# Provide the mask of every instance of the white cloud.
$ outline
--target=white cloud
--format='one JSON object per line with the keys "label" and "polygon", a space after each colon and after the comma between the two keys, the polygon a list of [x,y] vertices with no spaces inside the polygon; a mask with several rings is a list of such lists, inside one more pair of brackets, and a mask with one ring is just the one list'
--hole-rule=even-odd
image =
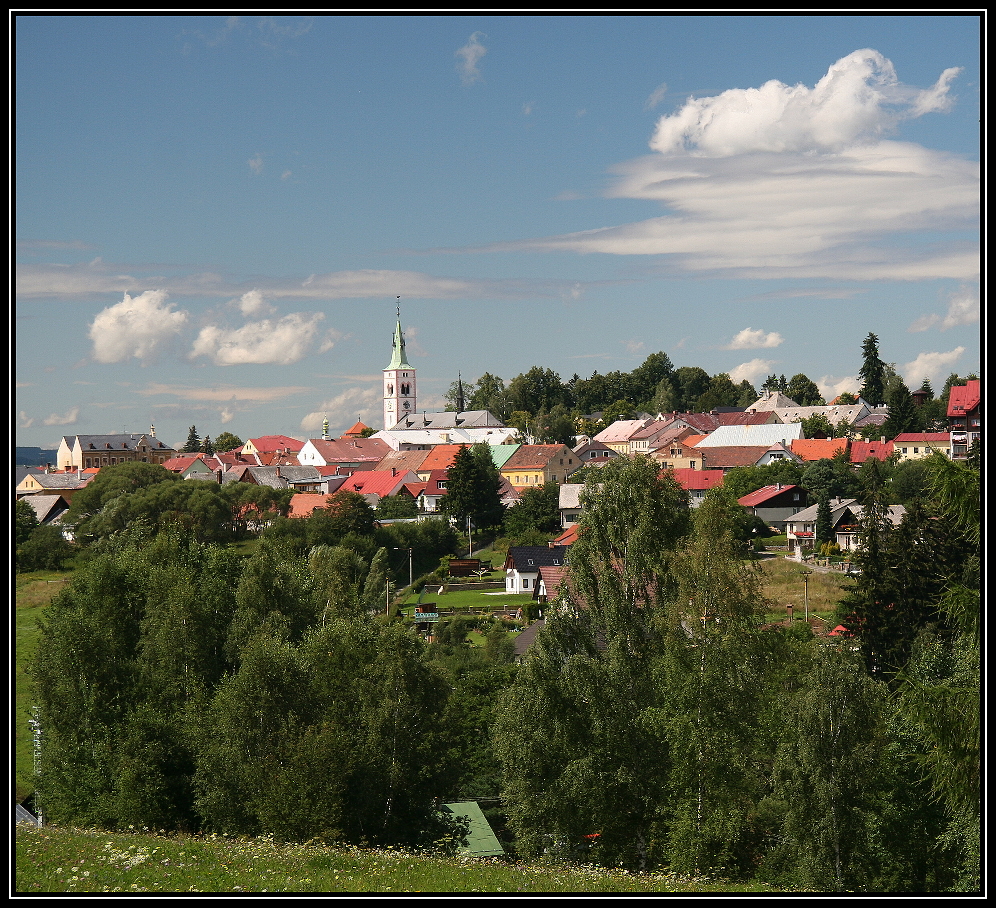
{"label": "white cloud", "polygon": [[56,414],[52,414],[41,422],[46,426],[61,425],[68,425],[73,424],[77,421],[81,408],[78,406],[72,408],[62,415]]}
{"label": "white cloud", "polygon": [[770,332],[766,334],[763,330],[748,327],[739,332],[733,339],[730,344],[722,348],[729,350],[771,348],[779,346],[785,339],[777,332]]}
{"label": "white cloud", "polygon": [[462,83],[467,86],[481,79],[481,75],[478,66],[480,59],[486,54],[487,50],[479,41],[487,36],[480,32],[475,32],[470,36],[468,43],[454,53],[458,58],[457,69],[460,74]]}
{"label": "white cloud", "polygon": [[324,419],[328,416],[330,424],[330,433],[334,438],[353,425],[358,419],[368,425],[379,429],[383,421],[382,406],[382,399],[379,395],[379,385],[372,387],[353,387],[320,404],[317,409],[306,415],[301,422],[301,429],[307,431],[317,431],[321,429]]}
{"label": "white cloud", "polygon": [[645,343],[642,341],[632,339],[623,343],[629,354],[634,355],[640,353],[645,347]]}
{"label": "white cloud", "polygon": [[260,175],[264,168],[264,164],[262,156],[258,153],[248,161],[248,165],[253,174]]}
{"label": "white cloud", "polygon": [[150,383],[146,387],[135,390],[142,396],[175,396],[184,400],[195,401],[224,402],[233,405],[240,402],[263,403],[301,395],[310,389],[302,386],[282,386],[252,387],[241,385],[214,385],[210,387],[177,385],[169,385],[157,383]]}
{"label": "white cloud", "polygon": [[216,326],[208,326],[202,329],[194,343],[190,354],[191,358],[207,356],[217,365],[270,364],[290,364],[296,362],[308,353],[313,343],[318,324],[324,317],[323,313],[304,314],[292,313],[278,320],[265,319],[261,321],[249,323],[237,329],[226,329]]}
{"label": "white cloud", "polygon": [[654,89],[648,97],[644,105],[644,110],[652,110],[658,106],[662,101],[667,91],[668,87],[666,83],[662,83]]}
{"label": "white cloud", "polygon": [[945,352],[923,352],[914,360],[904,365],[901,372],[908,387],[919,387],[924,378],[930,379],[931,383],[935,384],[944,376],[952,371],[951,367],[961,356],[965,351],[964,346],[959,346],[952,350]]}
{"label": "white cloud", "polygon": [[163,346],[180,332],[189,317],[185,311],[174,311],[171,304],[166,303],[167,294],[164,290],[145,291],[134,299],[126,292],[121,302],[98,313],[90,327],[89,335],[93,343],[93,355],[98,362],[115,363],[134,357],[144,362],[152,358]]}
{"label": "white cloud", "polygon": [[292,171],[288,169],[284,171],[281,175],[281,180],[285,180],[289,179],[292,175]]}
{"label": "white cloud", "polygon": [[274,307],[266,302],[261,291],[254,289],[244,294],[237,300],[233,300],[232,304],[238,307],[244,316],[249,316],[267,315],[272,314],[276,311]]}
{"label": "white cloud", "polygon": [[522,111],[524,116],[528,116],[532,113],[534,108],[535,102],[525,102],[522,107]]}
{"label": "white cloud", "polygon": [[828,376],[823,376],[815,382],[825,400],[829,402],[837,397],[840,393],[847,393],[856,394],[860,388],[861,383],[858,378],[849,376],[843,378],[839,378]]}
{"label": "white cloud", "polygon": [[771,367],[777,362],[773,360],[755,359],[742,364],[727,372],[734,383],[739,383],[746,379],[753,384],[755,379],[763,375],[766,376],[771,373]]}
{"label": "white cloud", "polygon": [[19,427],[24,428],[29,428],[33,425],[34,421],[34,417],[28,417],[26,413],[22,410],[23,411],[19,411]]}
{"label": "white cloud", "polygon": [[912,323],[908,330],[910,332],[920,332],[939,325],[939,330],[943,331],[956,327],[973,324],[980,320],[980,300],[978,290],[974,288],[964,286],[949,296],[947,312],[943,318],[935,313],[923,316]]}
{"label": "white cloud", "polygon": [[678,112],[660,118],[650,143],[653,149],[665,155],[689,149],[706,156],[725,156],[758,152],[835,152],[861,144],[873,142],[888,134],[899,121],[950,108],[949,85],[960,69],[945,69],[935,85],[926,90],[913,89],[899,83],[891,62],[875,50],[865,49],[853,52],[830,67],[826,75],[811,89],[803,85],[789,86],[774,79],[757,88],[728,90],[715,97],[689,99]]}

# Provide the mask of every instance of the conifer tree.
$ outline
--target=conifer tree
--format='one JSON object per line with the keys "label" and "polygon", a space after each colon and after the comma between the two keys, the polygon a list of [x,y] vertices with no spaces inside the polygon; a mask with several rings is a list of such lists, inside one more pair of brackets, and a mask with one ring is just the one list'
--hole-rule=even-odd
{"label": "conifer tree", "polygon": [[191,426],[189,429],[188,437],[183,449],[183,453],[197,453],[201,451],[201,440],[196,430],[196,426]]}
{"label": "conifer tree", "polygon": [[862,346],[863,363],[858,375],[862,382],[859,393],[861,397],[871,405],[876,406],[885,403],[886,364],[879,358],[878,337],[873,333],[869,333],[865,339]]}

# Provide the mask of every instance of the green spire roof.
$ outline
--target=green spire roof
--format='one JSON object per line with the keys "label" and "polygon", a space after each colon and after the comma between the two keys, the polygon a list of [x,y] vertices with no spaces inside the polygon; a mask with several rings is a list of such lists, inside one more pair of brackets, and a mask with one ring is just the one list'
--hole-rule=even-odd
{"label": "green spire roof", "polygon": [[385,370],[393,370],[401,368],[412,368],[406,359],[405,344],[403,336],[399,313],[399,318],[396,327],[394,335],[391,361]]}

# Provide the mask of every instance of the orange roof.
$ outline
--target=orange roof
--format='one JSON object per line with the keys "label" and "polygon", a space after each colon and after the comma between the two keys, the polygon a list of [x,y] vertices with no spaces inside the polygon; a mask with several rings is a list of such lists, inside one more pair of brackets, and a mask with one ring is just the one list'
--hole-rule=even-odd
{"label": "orange roof", "polygon": [[258,452],[273,452],[284,449],[296,453],[300,451],[304,443],[295,439],[282,435],[273,435],[248,439]]}
{"label": "orange roof", "polygon": [[368,430],[370,428],[360,421],[357,421],[350,429],[343,433],[343,437],[361,436],[363,432]]}
{"label": "orange roof", "polygon": [[451,466],[460,450],[468,445],[454,444],[452,445],[435,445],[428,453],[418,468],[419,473],[435,470],[445,470]]}
{"label": "orange roof", "polygon": [[693,447],[697,445],[702,440],[707,437],[708,433],[704,434],[692,434],[681,439],[682,443],[688,446]]}
{"label": "orange roof", "polygon": [[564,530],[561,535],[552,540],[553,545],[568,546],[574,543],[577,538],[579,530],[579,525],[576,522]]}
{"label": "orange roof", "polygon": [[327,507],[333,498],[333,494],[305,493],[296,493],[291,497],[288,517],[309,517],[315,509]]}
{"label": "orange roof", "polygon": [[893,441],[882,442],[878,441],[869,442],[859,441],[852,441],[850,448],[850,462],[857,464],[862,463],[866,460],[873,458],[881,460],[885,460],[892,455],[894,448]]}
{"label": "orange roof", "polygon": [[981,398],[981,379],[968,380],[966,385],[955,385],[950,388],[947,416],[959,416],[980,406]]}
{"label": "orange roof", "polygon": [[792,439],[790,447],[791,451],[805,461],[815,461],[823,459],[832,459],[837,452],[842,451],[847,452],[849,440],[844,438],[826,439]]}
{"label": "orange roof", "polygon": [[723,484],[724,471],[720,469],[707,469],[697,470],[683,468],[671,470],[678,484],[687,491],[698,490],[708,490]]}

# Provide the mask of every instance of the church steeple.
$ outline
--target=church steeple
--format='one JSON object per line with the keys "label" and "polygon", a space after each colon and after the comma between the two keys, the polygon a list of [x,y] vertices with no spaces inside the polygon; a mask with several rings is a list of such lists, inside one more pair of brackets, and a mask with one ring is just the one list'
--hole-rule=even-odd
{"label": "church steeple", "polygon": [[458,370],[458,379],[456,403],[457,414],[465,411],[465,401],[464,392],[462,384],[462,380],[460,372]]}
{"label": "church steeple", "polygon": [[400,316],[400,297],[398,297],[397,320],[394,334],[391,360],[388,366],[384,369],[383,400],[384,429],[392,429],[407,416],[415,412],[416,402],[415,371],[407,360]]}

